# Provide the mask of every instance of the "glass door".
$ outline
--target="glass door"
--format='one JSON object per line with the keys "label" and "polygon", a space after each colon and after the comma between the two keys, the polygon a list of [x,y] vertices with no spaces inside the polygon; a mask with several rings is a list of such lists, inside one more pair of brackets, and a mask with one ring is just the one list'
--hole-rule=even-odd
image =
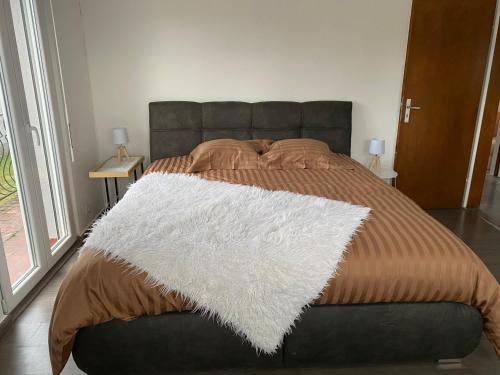
{"label": "glass door", "polygon": [[61,164],[59,155],[43,61],[43,54],[38,39],[36,18],[31,1],[18,1],[0,0],[0,210],[0,281],[3,309],[6,314],[19,303],[55,262],[74,241],[68,219]]}
{"label": "glass door", "polygon": [[48,78],[44,62],[45,61],[39,29],[39,17],[33,0],[18,0],[11,3],[19,54],[19,58],[31,127],[34,137],[35,163],[42,194],[44,213],[47,225],[49,247],[50,245],[49,265],[53,264],[75,240],[71,233],[66,204],[66,199],[62,173],[62,165],[55,127]]}

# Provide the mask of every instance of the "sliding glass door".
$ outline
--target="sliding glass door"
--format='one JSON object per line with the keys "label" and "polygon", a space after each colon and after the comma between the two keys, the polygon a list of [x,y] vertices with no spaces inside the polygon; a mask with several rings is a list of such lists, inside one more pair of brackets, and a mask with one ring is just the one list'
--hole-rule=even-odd
{"label": "sliding glass door", "polygon": [[7,313],[16,306],[74,241],[74,237],[69,224],[60,157],[43,61],[43,52],[40,45],[35,12],[31,1],[18,1],[0,0],[0,193],[0,281],[3,311]]}

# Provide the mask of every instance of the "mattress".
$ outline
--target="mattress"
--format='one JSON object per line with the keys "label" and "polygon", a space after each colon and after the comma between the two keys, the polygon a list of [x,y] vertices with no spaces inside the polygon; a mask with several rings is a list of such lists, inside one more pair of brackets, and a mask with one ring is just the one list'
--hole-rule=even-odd
{"label": "mattress", "polygon": [[[344,260],[331,280],[314,304],[355,304],[387,302],[432,302],[445,301],[462,303],[478,308],[483,317],[485,332],[500,357],[500,285],[478,257],[457,237],[396,189],[386,184],[361,165],[347,156],[335,154],[335,168],[326,169],[266,170],[215,170],[197,173],[202,178],[263,187],[272,190],[282,190],[325,197],[371,207],[371,216],[347,248]],[[83,327],[95,325],[115,319],[128,320],[145,315],[157,315],[167,312],[192,310],[193,304],[185,298],[175,294],[163,295],[159,287],[150,287],[145,281],[147,275],[130,272],[125,264],[113,262],[84,248],[79,258],[63,282],[56,299],[49,334],[50,355],[54,374],[59,374],[70,355],[77,331]],[[191,163],[188,155],[155,161],[145,172],[185,173]]]}

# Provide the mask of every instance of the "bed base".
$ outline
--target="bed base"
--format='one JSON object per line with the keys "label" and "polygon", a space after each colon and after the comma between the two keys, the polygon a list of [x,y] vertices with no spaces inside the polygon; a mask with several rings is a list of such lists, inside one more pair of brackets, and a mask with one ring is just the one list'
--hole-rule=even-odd
{"label": "bed base", "polygon": [[305,312],[291,334],[286,337],[282,346],[273,356],[257,355],[254,349],[229,329],[220,326],[214,321],[189,312],[164,314],[157,316],[143,317],[128,322],[116,320],[82,329],[78,333],[73,350],[74,359],[80,369],[91,375],[134,374],[164,374],[182,370],[188,371],[217,369],[301,367],[321,367],[361,363],[373,363],[390,361],[459,359],[471,353],[478,345],[482,331],[482,318],[477,309],[460,303],[444,302],[422,303],[392,303],[314,306]]}

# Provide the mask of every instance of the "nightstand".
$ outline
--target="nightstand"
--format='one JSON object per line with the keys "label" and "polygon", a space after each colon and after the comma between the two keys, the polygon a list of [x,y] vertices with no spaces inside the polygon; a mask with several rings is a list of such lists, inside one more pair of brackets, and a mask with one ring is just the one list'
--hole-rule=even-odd
{"label": "nightstand", "polygon": [[116,201],[115,203],[119,201],[119,195],[117,179],[124,177],[129,178],[133,173],[134,177],[134,181],[137,181],[137,170],[140,165],[141,169],[141,175],[144,171],[143,163],[144,161],[144,156],[130,156],[132,157],[125,158],[119,161],[117,157],[111,157],[95,169],[89,172],[89,178],[100,178],[104,179],[106,191],[107,204],[107,208],[111,207],[110,201],[108,183],[108,178],[113,178],[115,187]]}
{"label": "nightstand", "polygon": [[373,172],[376,176],[388,182],[394,187],[396,187],[396,182],[398,174],[397,172],[389,168],[380,168],[382,169],[378,172]]}

